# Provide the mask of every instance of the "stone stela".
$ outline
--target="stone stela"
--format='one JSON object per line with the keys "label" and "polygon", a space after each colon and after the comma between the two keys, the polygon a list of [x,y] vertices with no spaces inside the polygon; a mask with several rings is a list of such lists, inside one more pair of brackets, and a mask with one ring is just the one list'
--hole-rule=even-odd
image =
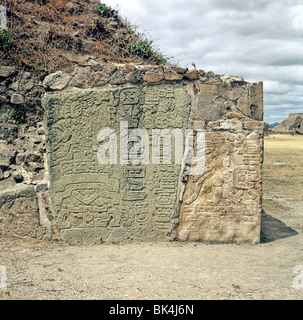
{"label": "stone stela", "polygon": [[[70,73],[58,72],[47,77],[43,82],[47,92],[42,101],[46,118],[46,137],[51,196],[55,214],[55,220],[62,240],[67,241],[163,241],[189,241],[255,243],[260,241],[261,197],[261,166],[263,158],[263,82],[253,83],[244,82],[243,78],[216,74],[199,70],[188,70],[184,68],[105,64],[96,66],[80,66]],[[98,160],[98,151],[102,143],[111,142],[111,135],[106,141],[97,139],[100,130],[108,128],[118,135],[113,144],[116,158],[120,160],[120,123],[128,123],[128,131],[144,129],[149,137],[149,162],[132,163],[126,159],[113,163],[101,164]],[[190,129],[193,134],[193,146],[197,146],[197,132],[202,129],[205,133],[205,148],[201,152],[193,147],[193,156],[198,160],[203,157],[203,171],[193,176],[194,164],[187,161],[185,151],[182,161],[175,161],[176,149],[180,145],[185,146],[186,138],[171,138],[169,162],[164,160],[164,138],[157,141],[162,145],[159,149],[162,155],[160,163],[154,164],[151,159],[153,143],[152,134],[154,129],[185,132]],[[139,140],[128,141],[129,148],[144,153]]]}

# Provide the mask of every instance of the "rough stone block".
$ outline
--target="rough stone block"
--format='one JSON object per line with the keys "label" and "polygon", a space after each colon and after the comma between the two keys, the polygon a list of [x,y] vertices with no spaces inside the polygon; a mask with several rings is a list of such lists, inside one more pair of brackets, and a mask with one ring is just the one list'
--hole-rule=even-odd
{"label": "rough stone block", "polygon": [[256,83],[252,83],[244,92],[238,100],[237,107],[243,114],[244,115],[252,119],[260,121],[263,121],[263,84],[262,82],[258,82]]}
{"label": "rough stone block", "polygon": [[164,79],[163,75],[160,74],[155,72],[147,72],[144,77],[144,80],[149,83],[155,83],[159,82]]}
{"label": "rough stone block", "polygon": [[16,152],[15,146],[8,144],[6,140],[0,140],[0,169],[5,170],[10,166],[10,164],[14,162],[16,156],[17,150]]}
{"label": "rough stone block", "polygon": [[28,238],[43,239],[48,236],[45,229],[39,225],[39,214],[37,197],[33,186],[30,186],[21,184],[11,188],[0,192],[0,234],[5,237],[24,238]]}
{"label": "rough stone block", "polygon": [[16,68],[15,67],[5,66],[0,66],[0,77],[5,78],[6,78],[12,75],[16,72]]}
{"label": "rough stone block", "polygon": [[221,119],[225,111],[225,104],[227,89],[220,85],[212,84],[203,84],[198,95],[197,111],[197,115],[202,118],[206,120],[216,120]]}
{"label": "rough stone block", "polygon": [[50,90],[61,90],[65,88],[68,84],[70,80],[70,76],[69,75],[62,72],[63,71],[59,71],[57,72],[49,75],[44,79],[43,84],[44,88]]}
{"label": "rough stone block", "polygon": [[244,121],[243,128],[246,129],[264,129],[264,122],[262,121]]}
{"label": "rough stone block", "polygon": [[9,101],[5,96],[1,95],[0,96],[0,103],[8,103]]}
{"label": "rough stone block", "polygon": [[165,73],[165,80],[172,81],[178,81],[182,80],[182,75],[180,75],[172,71],[168,71],[166,72]]}
{"label": "rough stone block", "polygon": [[198,80],[200,76],[199,73],[199,71],[195,69],[193,69],[188,71],[187,71],[185,75],[183,77],[184,79],[189,80]]}
{"label": "rough stone block", "polygon": [[188,70],[188,68],[185,68],[177,66],[172,66],[171,69],[176,72],[180,74],[185,74]]}
{"label": "rough stone block", "polygon": [[19,94],[13,94],[11,97],[11,101],[9,101],[13,104],[17,105],[21,105],[25,103],[25,100],[23,95]]}

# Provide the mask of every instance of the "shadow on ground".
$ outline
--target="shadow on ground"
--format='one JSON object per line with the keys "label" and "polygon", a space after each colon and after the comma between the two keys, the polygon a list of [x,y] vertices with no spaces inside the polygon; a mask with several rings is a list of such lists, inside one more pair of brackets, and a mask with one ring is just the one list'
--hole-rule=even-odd
{"label": "shadow on ground", "polygon": [[283,222],[282,221],[275,218],[268,214],[263,210],[262,209],[261,224],[261,243],[267,243],[281,239],[282,239],[294,236],[298,234],[299,233],[289,227]]}

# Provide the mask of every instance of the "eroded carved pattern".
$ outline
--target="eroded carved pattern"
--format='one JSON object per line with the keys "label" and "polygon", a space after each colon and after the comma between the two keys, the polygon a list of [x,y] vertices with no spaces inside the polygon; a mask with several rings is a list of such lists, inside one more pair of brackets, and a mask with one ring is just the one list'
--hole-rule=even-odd
{"label": "eroded carved pattern", "polygon": [[206,135],[206,144],[207,148],[206,161],[206,167],[203,175],[196,177],[190,177],[184,196],[184,200],[181,206],[180,217],[180,224],[178,232],[180,240],[231,241],[250,241],[255,237],[250,234],[254,233],[257,240],[259,231],[260,217],[260,138],[258,134],[252,133],[246,136],[241,133],[219,132],[208,132]]}
{"label": "eroded carved pattern", "polygon": [[[176,128],[186,129],[190,110],[190,98],[182,87],[171,85],[154,85],[142,87],[129,87],[121,89],[97,90],[82,90],[65,93],[54,94],[47,104],[52,106],[46,112],[48,127],[47,139],[49,154],[49,160],[51,187],[54,204],[57,214],[57,223],[65,240],[75,239],[80,240],[85,240],[82,230],[94,230],[93,239],[97,240],[110,238],[115,241],[127,240],[130,235],[136,240],[146,240],[148,231],[148,238],[168,240],[171,232],[176,198],[177,183],[180,170],[180,165],[125,165],[101,165],[97,159],[97,151],[100,145],[97,139],[97,134],[101,129],[108,128],[115,130],[119,139],[120,121],[127,121],[129,129],[140,128],[147,130],[152,138],[152,129],[159,128],[171,129]],[[172,143],[172,154],[174,154],[174,143]]]}

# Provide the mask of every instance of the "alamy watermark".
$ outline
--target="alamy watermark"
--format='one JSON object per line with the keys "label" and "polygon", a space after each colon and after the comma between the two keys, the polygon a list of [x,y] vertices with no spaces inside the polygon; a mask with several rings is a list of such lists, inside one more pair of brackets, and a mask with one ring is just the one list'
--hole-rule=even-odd
{"label": "alamy watermark", "polygon": [[5,267],[1,265],[0,266],[0,289],[7,289],[7,271]]}
{"label": "alamy watermark", "polygon": [[293,268],[293,274],[295,274],[295,277],[293,279],[293,283],[292,287],[298,290],[303,290],[303,265],[298,265]]}
{"label": "alamy watermark", "polygon": [[[166,164],[177,164],[191,167],[188,175],[202,175],[205,168],[205,150],[206,146],[205,139],[205,129],[200,129],[196,130],[188,129],[184,130],[180,129],[151,129],[151,136],[146,129],[134,129],[130,131],[127,121],[120,121],[119,160],[118,157],[118,134],[113,130],[109,128],[102,129],[98,134],[97,139],[101,144],[98,150],[97,155],[99,163],[103,165],[110,164],[122,164],[126,165],[130,164],[135,165],[141,164],[146,165],[152,163],[153,165]],[[172,146],[172,141],[174,137],[174,148]],[[174,149],[174,155],[172,153],[172,149]]]}
{"label": "alamy watermark", "polygon": [[1,5],[0,6],[0,29],[6,29],[7,27],[7,11],[5,7]]}

